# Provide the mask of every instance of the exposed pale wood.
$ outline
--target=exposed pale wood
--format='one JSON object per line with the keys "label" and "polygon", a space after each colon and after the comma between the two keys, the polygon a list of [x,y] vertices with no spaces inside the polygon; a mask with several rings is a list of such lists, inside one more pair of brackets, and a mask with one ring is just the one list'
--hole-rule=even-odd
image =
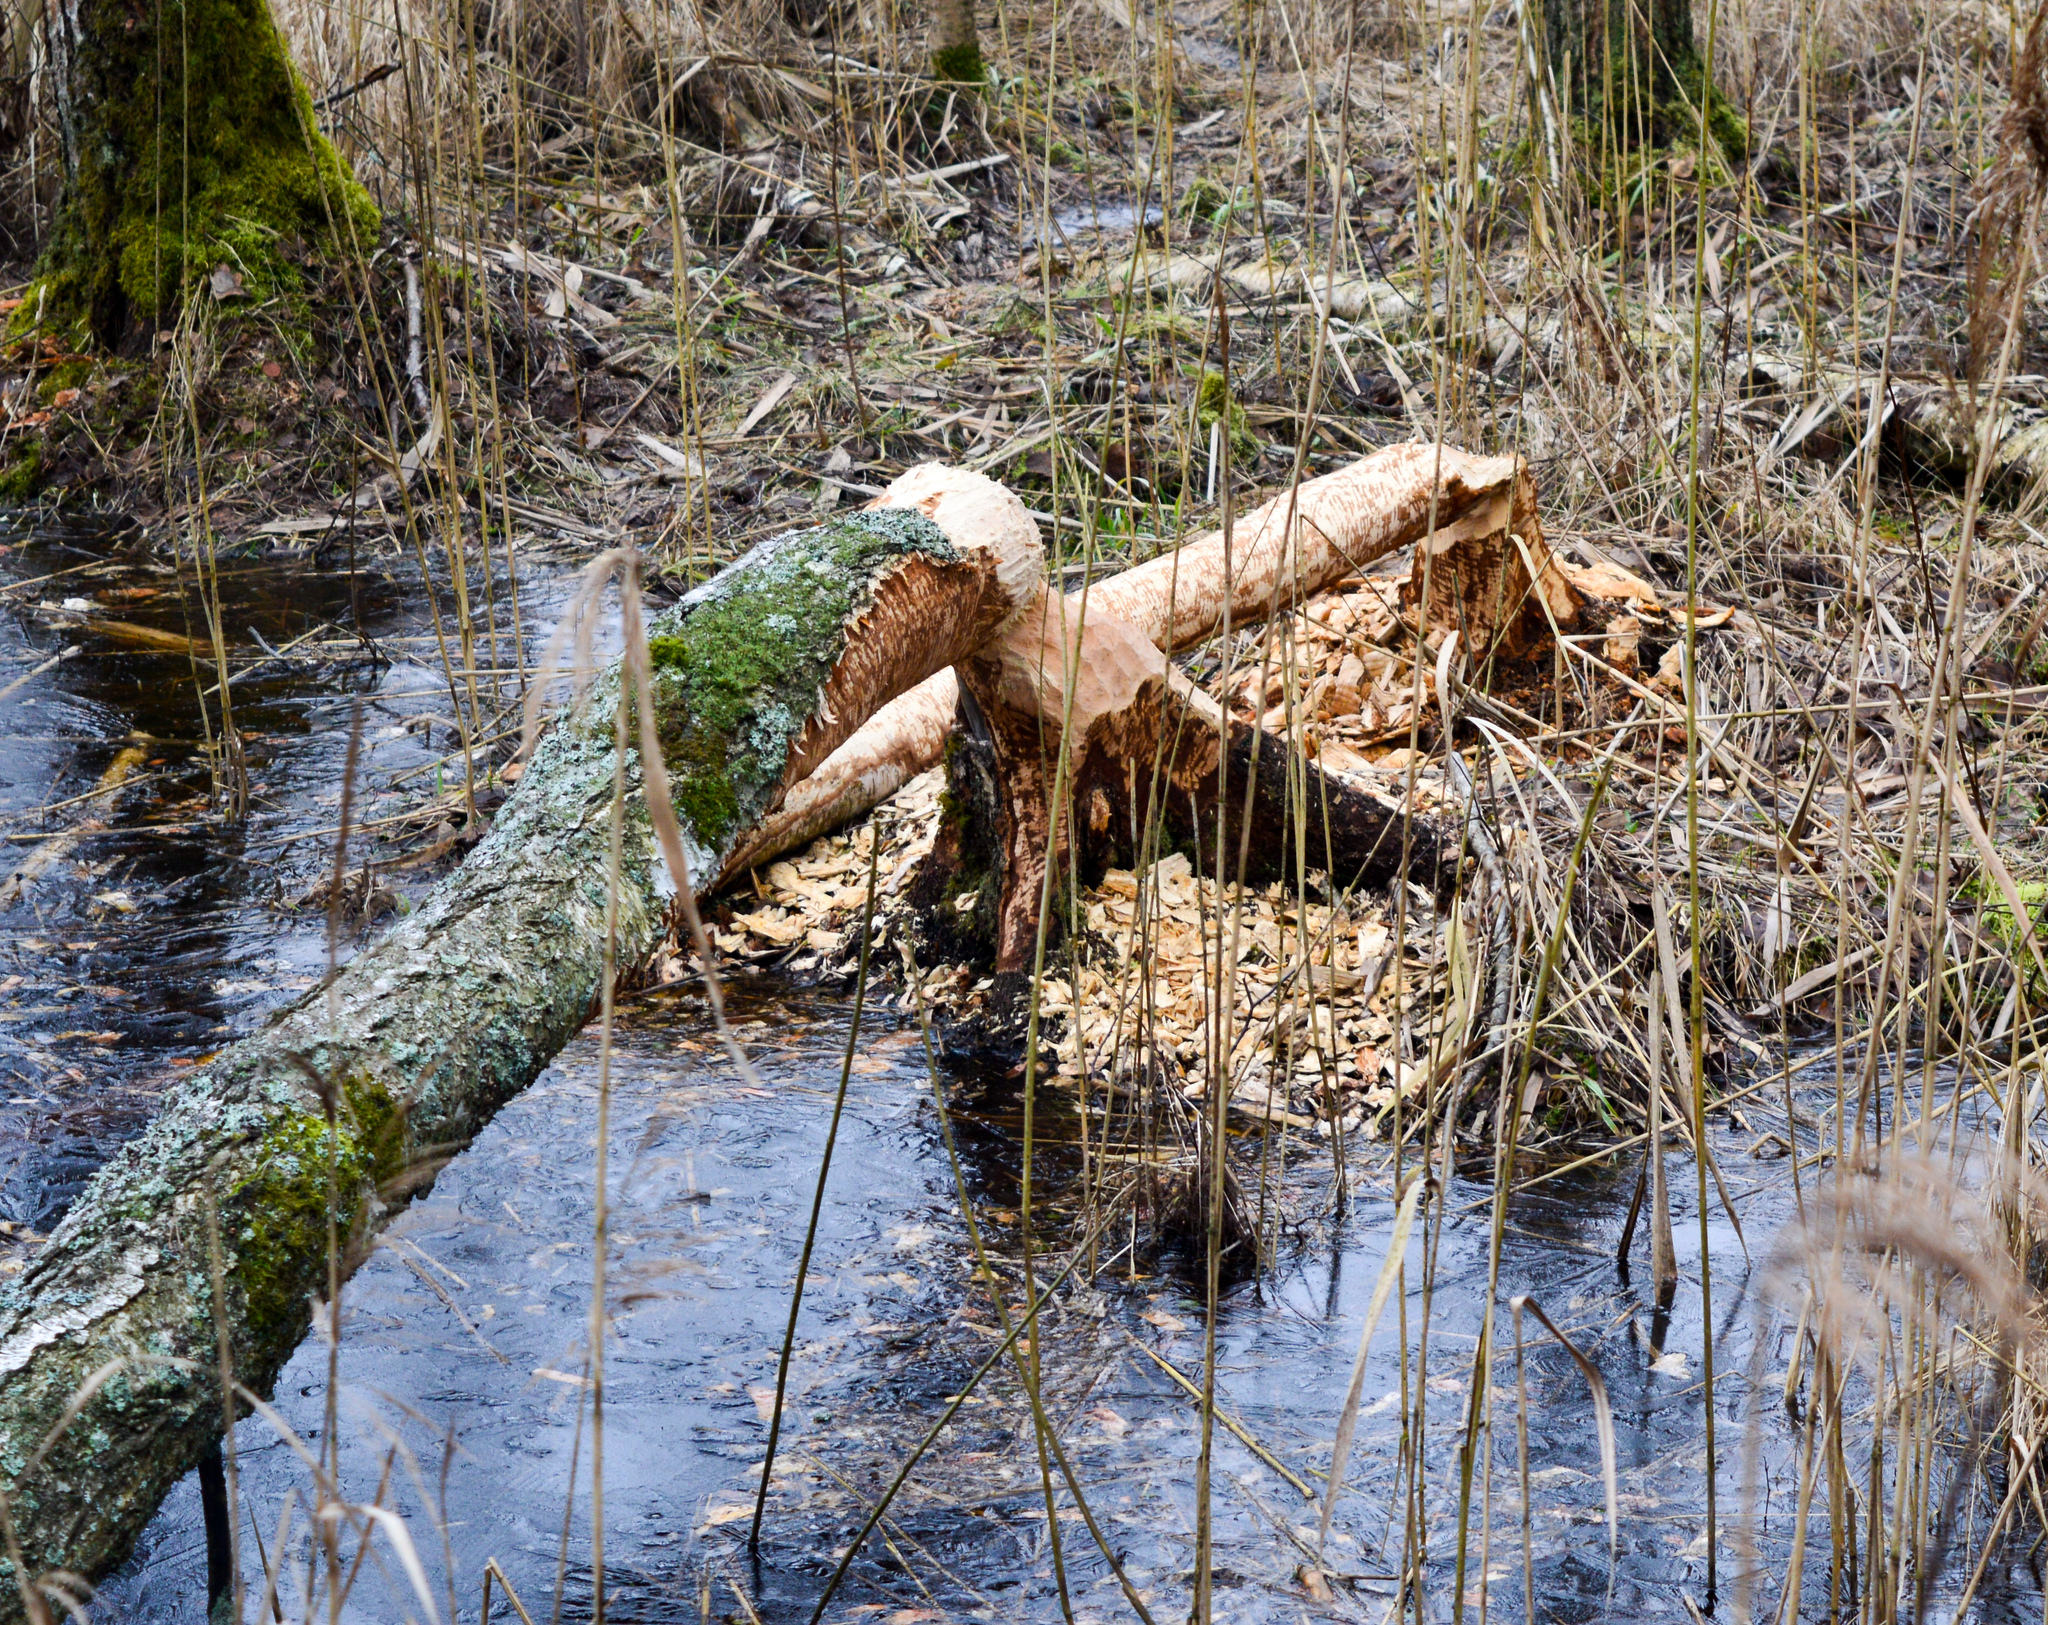
{"label": "exposed pale wood", "polygon": [[[1428,606],[1435,623],[1460,628],[1468,659],[1497,640],[1517,654],[1576,617],[1578,597],[1543,543],[1532,479],[1517,459],[1478,457],[1453,447],[1407,442],[1384,449],[1254,508],[1235,524],[1227,550],[1221,530],[1198,534],[1173,552],[1056,600],[1038,614],[1044,661],[1023,661],[1013,648],[1007,698],[1014,709],[1057,717],[1063,712],[1065,660],[1052,653],[1088,622],[1114,618],[1162,650],[1182,649],[1216,633],[1223,621],[1226,579],[1231,624],[1240,628],[1293,605],[1405,545],[1428,538]],[[945,671],[885,708],[789,796],[747,857],[754,864],[805,844],[874,806],[940,760],[959,701],[958,674]],[[1508,534],[1521,535],[1542,579],[1540,596]],[[1041,690],[1027,702],[1022,684]]]}

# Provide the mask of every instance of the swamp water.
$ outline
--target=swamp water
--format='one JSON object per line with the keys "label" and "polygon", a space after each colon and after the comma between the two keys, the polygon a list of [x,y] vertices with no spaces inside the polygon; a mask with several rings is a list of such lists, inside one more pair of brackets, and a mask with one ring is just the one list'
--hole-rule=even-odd
{"label": "swamp water", "polygon": [[[744,1549],[781,1334],[851,1013],[848,1000],[758,977],[735,982],[732,1011],[767,1091],[742,1083],[687,995],[626,1002],[610,1070],[611,1204],[602,1442],[606,1618],[806,1620],[847,1543],[906,1455],[1000,1339],[977,1281],[914,1023],[883,994],[865,1020],[807,1289],[759,1563]],[[251,737],[256,816],[240,831],[207,822],[192,803],[207,784],[188,656],[145,651],[33,603],[88,595],[104,614],[182,632],[177,584],[108,536],[19,537],[0,563],[0,585],[74,568],[75,575],[0,596],[0,688],[72,644],[82,652],[0,698],[0,815],[9,833],[104,819],[7,914],[0,980],[0,1219],[44,1231],[109,1147],[146,1120],[154,1080],[295,996],[325,968],[325,914],[280,908],[325,873],[334,823],[352,699],[366,702],[365,822],[395,774],[430,775],[447,741],[404,720],[449,707],[430,633],[400,609],[419,584],[273,564],[223,570],[231,643],[252,660],[328,622],[371,632],[379,657],[342,629],[235,682],[238,721]],[[387,1534],[369,1543],[342,1618],[477,1618],[485,1564],[494,1560],[534,1618],[593,1616],[592,1429],[587,1406],[599,1048],[591,1030],[443,1171],[344,1290],[340,1346],[310,1336],[277,1386],[276,1419],[317,1456],[333,1409],[343,1493],[402,1518],[426,1593]],[[1532,1324],[1527,1359],[1536,1613],[1546,1619],[1670,1616],[1709,1604],[1697,1223],[1689,1160],[1669,1159],[1681,1287],[1667,1326],[1612,1258],[1637,1169],[1625,1154],[1532,1186],[1511,1205],[1496,1301],[1531,1292],[1603,1370],[1614,1410],[1621,1513],[1619,1561],[1610,1569],[1598,1436],[1584,1377]],[[1351,1214],[1330,1217],[1328,1157],[1316,1152],[1287,1175],[1294,1212],[1271,1270],[1229,1292],[1217,1326],[1221,1405],[1259,1448],[1218,1426],[1214,1535],[1219,1620],[1388,1619],[1409,1508],[1395,1486],[1403,1426],[1401,1346],[1419,1343],[1424,1231],[1410,1239],[1406,1280],[1375,1337],[1359,1430],[1326,1558],[1335,1596],[1314,1601],[1296,1575],[1315,1543],[1316,1510],[1293,1481],[1319,1490],[1359,1333],[1384,1259],[1393,1206],[1385,1167],[1356,1171]],[[1158,1620],[1184,1618],[1194,1553],[1198,1410],[1167,1368],[1199,1381],[1203,1330],[1191,1271],[1135,1274],[1127,1256],[1086,1287],[1061,1288],[1039,1331],[1045,1398],[1108,1540]],[[855,1563],[826,1617],[843,1621],[1061,1618],[1029,1413],[1007,1363],[970,1396]],[[1461,1176],[1448,1189],[1427,1328],[1424,1502],[1430,1619],[1455,1614],[1461,1441],[1488,1278],[1490,1190]],[[1781,1409],[1744,1400],[1754,1320],[1744,1246],[1716,1201],[1710,1214],[1719,1403],[1720,1587],[1728,1595],[1744,1427],[1761,1442],[1765,1568],[1783,1574],[1798,1434]],[[301,1619],[324,1566],[308,1536],[306,1466],[270,1419],[237,1429],[246,1618]],[[1512,1321],[1499,1310],[1490,1434],[1475,1469],[1462,1572],[1466,1618],[1523,1615]],[[97,1619],[196,1622],[206,1618],[204,1541],[196,1477],[187,1477],[94,1606]],[[1015,1260],[1015,1084],[956,1073],[946,1080],[969,1185],[1002,1259]],[[1751,1255],[1793,1214],[1789,1165],[1745,1156],[1753,1135],[1712,1129]],[[1120,1589],[1062,1489],[1057,1527],[1075,1619],[1129,1617]],[[84,790],[138,729],[151,775],[107,800],[31,815]],[[1812,1560],[1802,1612],[1825,1611],[1824,1561]],[[1793,1337],[1780,1325],[1761,1364],[1782,1373]]]}

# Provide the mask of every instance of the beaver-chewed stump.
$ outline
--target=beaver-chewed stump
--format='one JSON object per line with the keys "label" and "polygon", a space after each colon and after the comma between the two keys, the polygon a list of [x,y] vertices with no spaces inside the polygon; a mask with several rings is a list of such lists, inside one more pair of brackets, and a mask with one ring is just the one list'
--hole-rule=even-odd
{"label": "beaver-chewed stump", "polygon": [[1293,874],[1298,853],[1340,889],[1384,886],[1404,877],[1441,896],[1455,884],[1460,863],[1457,819],[1411,811],[1358,780],[1326,771],[1283,735],[1231,718],[1173,673],[1146,682],[1128,706],[1090,731],[1054,819],[1038,721],[977,701],[971,681],[960,689],[958,727],[945,755],[946,793],[933,849],[909,879],[904,896],[929,953],[992,970],[994,983],[973,1032],[954,1031],[955,1043],[1007,1051],[1019,1041],[1035,960],[1063,941],[1068,884],[1094,885],[1112,867],[1136,867],[1175,850],[1186,855],[1198,873],[1221,871],[1229,881],[1261,886]]}

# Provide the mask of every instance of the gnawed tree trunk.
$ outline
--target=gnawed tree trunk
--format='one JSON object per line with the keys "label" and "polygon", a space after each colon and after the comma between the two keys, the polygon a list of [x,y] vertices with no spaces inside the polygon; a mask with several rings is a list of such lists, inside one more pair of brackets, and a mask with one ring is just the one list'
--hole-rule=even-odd
{"label": "gnawed tree trunk", "polygon": [[45,0],[65,177],[56,226],[43,255],[41,291],[25,307],[51,322],[84,324],[94,342],[110,349],[167,325],[194,284],[225,265],[220,294],[246,296],[251,306],[302,293],[301,270],[291,243],[371,247],[379,227],[375,206],[315,125],[313,110],[264,0]]}
{"label": "gnawed tree trunk", "polygon": [[[1413,567],[1414,585],[1429,625],[1461,629],[1468,660],[1491,649],[1518,656],[1554,622],[1575,625],[1578,601],[1544,548],[1532,481],[1514,458],[1479,458],[1454,448],[1409,442],[1385,449],[1254,509],[1234,526],[1227,566],[1222,532],[1204,533],[1174,551],[1066,597],[1067,623],[1119,621],[1165,653],[1186,648],[1216,633],[1227,609],[1232,626],[1248,626],[1330,586],[1400,547],[1428,538]],[[959,705],[959,675],[937,674],[879,711],[763,824],[745,859],[754,864],[805,844],[877,803],[941,760]],[[1062,704],[1052,692],[1065,658],[1034,659],[1021,680],[1016,709],[1058,721]],[[1521,535],[1543,585],[1539,597],[1514,536]]]}
{"label": "gnawed tree trunk", "polygon": [[[0,1474],[27,1575],[63,1568],[95,1579],[120,1562],[168,1489],[222,1431],[213,1277],[217,1268],[236,1380],[263,1394],[309,1327],[309,1298],[326,1294],[330,1219],[352,1266],[367,1235],[538,1073],[588,1018],[602,990],[619,677],[616,667],[585,710],[550,734],[487,838],[425,904],[313,994],[179,1084],[148,1129],[108,1161],[25,1272],[0,1292]],[[908,491],[902,509],[858,514],[764,543],[655,621],[648,642],[657,722],[685,847],[695,875],[717,875],[776,801],[889,697],[987,642],[1043,580],[1037,528],[1013,496],[979,476],[945,472]],[[616,887],[617,961],[631,968],[659,941],[673,886],[651,834],[636,755],[626,753],[623,857]],[[31,1591],[0,1582],[0,1618],[17,1618],[34,1605]],[[66,1409],[97,1374],[105,1382],[66,1427]]]}
{"label": "gnawed tree trunk", "polygon": [[1522,654],[1555,624],[1576,624],[1577,597],[1545,548],[1531,481],[1520,462],[1420,444],[1396,446],[1274,499],[1246,516],[1227,541],[1219,532],[1064,599],[1049,596],[959,669],[963,747],[949,759],[955,817],[943,831],[914,897],[953,909],[943,917],[954,947],[979,938],[993,955],[998,1012],[1024,994],[1042,932],[1058,940],[1057,910],[1047,911],[1070,861],[1084,880],[1151,850],[1190,847],[1213,870],[1220,822],[1227,876],[1254,882],[1282,874],[1296,852],[1343,883],[1391,878],[1406,858],[1426,879],[1454,879],[1454,833],[1302,758],[1294,740],[1225,718],[1219,707],[1169,665],[1165,650],[1204,639],[1224,623],[1243,627],[1295,609],[1309,594],[1414,541],[1415,594],[1435,627],[1460,634],[1474,670],[1497,653]]}
{"label": "gnawed tree trunk", "polygon": [[1070,874],[1090,884],[1112,866],[1131,867],[1172,850],[1187,851],[1205,874],[1215,870],[1220,837],[1228,878],[1257,886],[1293,874],[1295,854],[1342,886],[1385,883],[1403,875],[1441,893],[1456,876],[1456,829],[1450,822],[1406,809],[1357,780],[1324,771],[1282,735],[1233,718],[1154,654],[1155,662],[1122,703],[1091,718],[1055,801],[1056,718],[1029,718],[991,698],[986,669],[970,663],[961,689],[958,739],[946,758],[950,815],[910,888],[911,903],[926,910],[933,945],[950,954],[993,962],[992,1037],[1022,1010],[1043,921],[1047,948],[1062,941],[1064,885]]}

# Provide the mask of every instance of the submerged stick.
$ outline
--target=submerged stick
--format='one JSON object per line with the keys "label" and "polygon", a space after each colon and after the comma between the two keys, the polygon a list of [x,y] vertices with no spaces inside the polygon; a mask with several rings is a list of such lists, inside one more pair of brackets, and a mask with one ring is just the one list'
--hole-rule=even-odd
{"label": "submerged stick", "polygon": [[[223,1421],[206,1215],[218,1206],[221,1278],[234,1368],[251,1390],[265,1393],[307,1329],[310,1297],[329,1291],[329,1228],[344,1238],[337,1279],[359,1263],[369,1236],[546,1065],[589,1017],[603,980],[620,671],[614,666],[585,707],[550,734],[490,834],[424,904],[320,988],[180,1082],[148,1129],[107,1162],[24,1273],[0,1292],[0,1504],[18,1535],[22,1567],[0,1577],[0,1621],[24,1617],[22,1581],[59,1569],[97,1578],[121,1562],[166,1492],[219,1437]],[[908,494],[903,510],[862,513],[766,541],[654,622],[643,683],[654,703],[675,817],[692,874],[712,877],[782,795],[886,700],[988,641],[1036,588],[1044,567],[1035,528],[1013,496],[977,475],[939,469]],[[629,751],[615,916],[619,965],[640,963],[659,941],[675,891],[652,829],[638,755]],[[72,1401],[110,1368],[82,1407]]]}

